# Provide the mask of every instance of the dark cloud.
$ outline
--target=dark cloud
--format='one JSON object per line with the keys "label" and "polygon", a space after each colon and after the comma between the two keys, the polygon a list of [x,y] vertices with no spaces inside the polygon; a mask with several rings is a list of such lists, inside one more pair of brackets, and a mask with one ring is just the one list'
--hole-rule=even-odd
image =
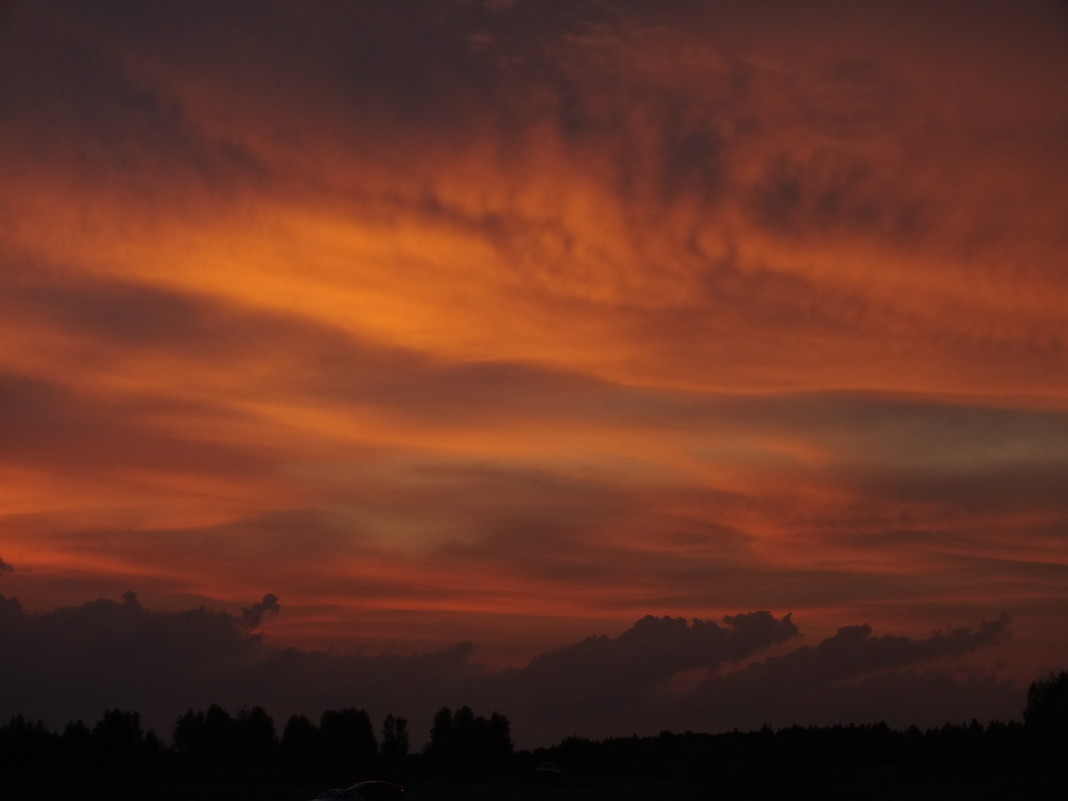
{"label": "dark cloud", "polygon": [[[92,9],[60,4],[67,23],[59,26],[49,13],[23,13],[38,38],[55,39],[47,49],[62,53],[61,70],[38,68],[38,83],[22,82],[28,102],[53,102],[69,115],[68,104],[55,103],[73,89],[52,85],[53,76],[69,70],[78,73],[78,95],[84,100],[69,123],[93,133],[107,124],[118,127],[114,150],[171,147],[171,162],[207,163],[221,174],[228,158],[239,168],[259,171],[256,153],[282,144],[301,151],[303,160],[316,145],[380,146],[394,134],[413,141],[470,133],[488,99],[506,100],[514,89],[501,79],[512,75],[507,66],[539,55],[545,36],[564,37],[570,19],[581,12],[563,5],[533,9],[523,4],[505,13],[491,13],[477,4],[414,2],[399,6],[377,2],[323,6],[269,4],[251,19],[242,3],[190,3],[179,9],[166,6],[149,8],[119,2]],[[245,114],[218,114],[201,92],[212,82],[211,95],[230,102]],[[234,123],[237,116],[253,116],[262,128],[252,136]],[[245,182],[235,169],[226,177],[235,184]],[[12,56],[32,64],[33,51]],[[106,129],[91,140],[106,142]]]}
{"label": "dark cloud", "polygon": [[935,224],[935,211],[927,206],[932,202],[922,195],[900,197],[902,183],[898,176],[852,156],[823,152],[803,163],[795,157],[784,154],[772,160],[767,167],[764,179],[753,190],[752,204],[756,218],[763,224],[780,233],[792,236],[821,238],[840,233],[874,236],[885,242],[913,243],[924,231]]}
{"label": "dark cloud", "polygon": [[972,674],[961,681],[950,671],[931,668],[917,674],[915,666],[951,657],[957,658],[1004,641],[1009,635],[1009,617],[1005,616],[973,628],[936,632],[924,639],[886,635],[875,638],[869,625],[848,626],[814,646],[802,646],[782,656],[769,658],[734,673],[712,677],[695,689],[688,701],[704,714],[717,715],[724,725],[757,726],[761,716],[772,725],[831,723],[846,707],[856,710],[850,719],[867,722],[885,720],[896,726],[932,720],[931,713],[944,714],[947,720],[966,720],[975,716],[967,705],[982,703],[992,717],[1014,717],[1019,714],[1020,691],[989,676]]}
{"label": "dark cloud", "polygon": [[834,636],[813,647],[804,647],[785,657],[769,663],[775,670],[792,675],[818,674],[822,679],[835,679],[845,676],[858,676],[874,670],[899,667],[945,656],[960,657],[978,648],[996,644],[1008,637],[1011,618],[1006,615],[996,620],[984,622],[977,630],[962,628],[946,632],[935,632],[924,640],[888,635],[873,638],[871,627],[866,625],[844,627]]}
{"label": "dark cloud", "polygon": [[0,576],[4,573],[10,572],[14,572],[15,568],[9,563],[2,558],[0,558]]}
{"label": "dark cloud", "polygon": [[0,444],[4,449],[0,460],[65,470],[95,470],[103,474],[110,470],[137,468],[148,472],[174,470],[263,477],[270,470],[258,448],[206,440],[195,434],[188,436],[162,434],[137,419],[150,413],[180,410],[182,402],[158,397],[155,402],[141,398],[132,403],[119,399],[102,400],[65,385],[20,374],[0,372],[0,409],[5,410],[0,425]]}
{"label": "dark cloud", "polygon": [[[1024,469],[1031,464],[1038,470],[1057,469],[1068,446],[1068,415],[1059,410],[988,404],[981,399],[960,402],[931,400],[921,395],[848,392],[719,393],[624,386],[580,373],[519,362],[493,361],[454,364],[419,361],[413,356],[395,370],[348,383],[341,379],[334,386],[341,397],[381,404],[415,416],[438,416],[462,425],[497,415],[546,420],[584,420],[626,427],[705,430],[728,427],[732,430],[809,436],[837,456],[854,460],[867,454],[886,469],[927,467],[979,475],[983,470]],[[863,470],[864,464],[851,462],[847,469]]]}
{"label": "dark cloud", "polygon": [[[243,143],[207,134],[184,106],[181,97],[164,77],[128,52],[129,43],[115,35],[137,15],[130,4],[123,13],[105,4],[94,21],[95,33],[76,22],[83,12],[75,6],[31,6],[17,3],[21,35],[10,39],[3,56],[4,70],[0,71],[0,101],[21,123],[3,128],[5,141],[22,155],[7,165],[19,174],[29,164],[47,162],[53,176],[65,181],[89,180],[108,193],[119,189],[154,207],[167,205],[173,212],[176,199],[188,210],[198,198],[214,194],[229,196],[233,187],[259,184],[266,171]],[[135,42],[150,43],[152,25],[131,30]]]}
{"label": "dark cloud", "polygon": [[521,718],[558,739],[568,735],[567,727],[578,725],[587,733],[608,734],[650,729],[658,718],[667,721],[658,693],[674,675],[693,670],[715,670],[799,635],[789,616],[778,620],[765,611],[726,617],[724,627],[712,621],[694,620],[692,624],[681,618],[647,616],[617,637],[592,637],[574,645],[562,647],[534,657],[526,668],[499,676],[505,697],[512,696],[511,706]]}
{"label": "dark cloud", "polygon": [[[711,621],[694,620],[692,625],[682,618],[646,616],[617,638],[597,637],[541,655],[532,660],[523,673],[531,679],[546,679],[557,684],[559,692],[568,693],[567,682],[574,680],[588,681],[594,676],[598,685],[614,696],[622,691],[633,690],[665,679],[679,671],[700,667],[714,669],[799,634],[789,615],[778,621],[766,611],[725,617],[726,627]],[[569,689],[577,697],[591,693],[592,685]]]}
{"label": "dark cloud", "polygon": [[54,323],[76,336],[92,337],[108,343],[155,350],[185,347],[191,351],[230,350],[241,320],[222,302],[177,291],[127,281],[82,278],[42,281],[38,278],[35,282],[25,281],[10,287],[4,303],[12,312],[39,319],[47,315]]}
{"label": "dark cloud", "polygon": [[726,430],[772,433],[782,437],[803,435],[823,455],[825,476],[867,497],[893,501],[942,502],[1003,510],[1036,506],[1054,511],[1064,509],[1055,489],[1064,479],[1068,449],[1068,417],[1060,409],[995,406],[978,400],[967,402],[937,402],[918,396],[869,393],[817,392],[717,398],[694,394],[649,398],[650,407],[681,424],[697,428],[705,424]]}
{"label": "dark cloud", "polygon": [[138,708],[148,723],[166,734],[175,717],[187,708],[217,702],[233,705],[264,703],[276,716],[299,710],[315,716],[322,710],[356,702],[355,694],[378,714],[411,708],[430,717],[432,705],[445,703],[456,694],[466,695],[477,671],[467,662],[472,647],[463,645],[434,654],[405,657],[374,657],[268,648],[259,634],[248,633],[257,616],[278,606],[273,594],[238,614],[200,609],[177,612],[150,611],[142,607],[133,593],[127,593],[121,602],[103,600],[36,615],[25,613],[16,599],[0,598],[0,639],[6,647],[0,678],[7,689],[2,716],[20,712],[58,726],[70,718],[95,719],[105,707]]}
{"label": "dark cloud", "polygon": [[[105,707],[135,708],[164,733],[177,715],[191,706],[262,704],[277,716],[297,713],[316,715],[323,709],[356,703],[380,718],[390,712],[410,717],[417,736],[439,706],[467,703],[497,708],[508,714],[522,746],[545,744],[571,734],[600,736],[627,731],[654,733],[665,728],[717,731],[740,725],[804,723],[830,715],[835,722],[872,720],[875,715],[906,725],[1019,713],[1005,704],[1020,702],[1019,690],[986,677],[931,668],[917,674],[915,666],[945,658],[959,658],[1005,640],[1008,618],[916,639],[897,636],[875,637],[868,626],[848,626],[824,641],[721,674],[722,667],[741,664],[774,645],[782,646],[800,633],[791,618],[756,612],[725,617],[724,623],[647,616],[616,637],[595,637],[536,656],[525,668],[494,672],[475,666],[470,642],[422,655],[396,656],[274,648],[249,630],[258,614],[279,608],[272,594],[238,614],[200,609],[177,612],[148,611],[131,591],[119,602],[103,600],[35,615],[25,613],[17,600],[0,597],[0,638],[6,647],[0,677],[8,691],[2,714],[20,712],[57,726],[71,718],[94,719]],[[902,710],[918,716],[907,721]]]}
{"label": "dark cloud", "polygon": [[405,350],[359,341],[338,328],[288,312],[270,310],[211,294],[152,285],[142,281],[86,275],[64,276],[62,265],[0,252],[8,269],[0,280],[5,290],[0,307],[24,324],[48,323],[83,344],[94,341],[101,352],[147,352],[163,357],[180,358],[190,363],[216,364],[219,360],[240,362],[270,354],[287,363],[278,369],[295,371],[302,362],[310,361],[323,373],[327,364],[341,362],[343,367],[366,370],[388,364],[402,370]]}
{"label": "dark cloud", "polygon": [[273,615],[278,613],[281,608],[278,602],[278,597],[272,593],[269,593],[264,596],[261,602],[254,604],[250,607],[243,607],[240,619],[241,624],[250,631],[259,628],[265,615],[269,614]]}
{"label": "dark cloud", "polygon": [[[132,281],[95,277],[49,278],[56,269],[6,253],[9,270],[0,281],[5,290],[0,307],[24,325],[47,325],[78,341],[84,365],[94,352],[111,361],[152,353],[153,359],[174,359],[177,367],[213,367],[225,361],[233,371],[253,361],[260,393],[301,398],[314,405],[326,402],[378,406],[399,415],[468,426],[499,418],[614,417],[625,423],[641,396],[632,402],[612,384],[580,373],[513,361],[445,362],[413,350],[364,339],[336,327],[293,314],[249,306],[224,298]],[[172,385],[170,402],[177,402],[186,388]]]}
{"label": "dark cloud", "polygon": [[260,637],[246,633],[237,618],[225,613],[199,609],[173,613],[146,610],[131,591],[118,602],[103,599],[77,607],[67,607],[36,616],[24,612],[16,599],[3,599],[2,627],[5,656],[0,672],[10,693],[4,714],[13,714],[22,705],[28,714],[59,723],[68,719],[81,718],[91,720],[107,707],[139,708],[155,726],[166,726],[173,707],[192,703],[217,694],[219,682],[232,671],[244,671],[262,648]]}

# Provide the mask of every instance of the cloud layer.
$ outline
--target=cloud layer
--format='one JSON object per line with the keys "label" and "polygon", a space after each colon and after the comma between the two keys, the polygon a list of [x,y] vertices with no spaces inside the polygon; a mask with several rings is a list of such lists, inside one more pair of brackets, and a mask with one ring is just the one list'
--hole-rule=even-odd
{"label": "cloud layer", "polygon": [[[838,626],[857,619],[920,643],[935,629],[1013,616],[1014,637],[989,651],[1001,675],[1022,683],[1063,662],[1068,515],[1068,286],[1065,282],[1068,104],[1053,77],[1068,72],[1068,23],[1058,2],[960,7],[907,2],[726,3],[440,2],[325,4],[164,3],[6,3],[0,15],[0,561],[2,587],[35,615],[130,589],[176,621],[201,604],[232,621],[269,622],[272,647],[299,646],[300,661],[331,648],[469,672],[474,664],[535,693],[559,660],[593,665],[652,635],[665,665],[638,663],[615,679],[663,685],[634,718],[646,725],[679,685],[721,707],[728,676],[699,679],[752,637],[781,645],[794,613],[815,641],[893,650],[875,635]],[[944,679],[907,664],[858,681],[898,689]],[[797,712],[863,701],[828,678],[829,691],[791,699]],[[685,627],[664,619],[722,620],[740,609],[769,609],[769,615]],[[621,630],[652,613],[624,636],[570,647],[592,632]],[[282,616],[271,601],[248,606],[266,585],[286,601]],[[114,615],[150,614],[123,603]]]}

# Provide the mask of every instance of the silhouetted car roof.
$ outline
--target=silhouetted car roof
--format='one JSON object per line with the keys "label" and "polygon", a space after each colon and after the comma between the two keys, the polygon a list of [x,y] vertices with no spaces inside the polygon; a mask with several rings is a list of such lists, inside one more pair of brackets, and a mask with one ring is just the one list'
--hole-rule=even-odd
{"label": "silhouetted car roof", "polygon": [[315,796],[311,801],[341,801],[345,799],[351,799],[351,801],[401,801],[405,796],[405,788],[401,785],[389,782],[376,780],[361,781],[347,788],[323,791]]}

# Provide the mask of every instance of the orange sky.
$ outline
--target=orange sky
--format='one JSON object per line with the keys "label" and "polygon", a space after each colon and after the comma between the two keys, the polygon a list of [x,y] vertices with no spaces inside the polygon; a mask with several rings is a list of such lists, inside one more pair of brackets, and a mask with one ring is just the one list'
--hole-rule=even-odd
{"label": "orange sky", "polygon": [[409,653],[472,639],[485,663],[521,665],[540,650],[592,634],[617,633],[644,614],[707,618],[760,609],[793,616],[807,637],[859,622],[910,636],[1012,615],[1013,639],[972,661],[1021,682],[1064,663],[1068,599],[1068,97],[1068,21],[1062,3],[671,3],[518,2],[295,4],[10,3],[0,7],[0,560],[0,591],[36,612],[133,591],[154,609],[236,608],[271,591],[284,610],[265,627],[269,643]]}

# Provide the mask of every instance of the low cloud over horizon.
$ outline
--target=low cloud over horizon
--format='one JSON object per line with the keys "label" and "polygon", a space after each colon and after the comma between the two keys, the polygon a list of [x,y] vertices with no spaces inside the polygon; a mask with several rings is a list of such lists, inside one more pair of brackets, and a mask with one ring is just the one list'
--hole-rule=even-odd
{"label": "low cloud over horizon", "polygon": [[270,593],[236,615],[203,607],[173,612],[146,609],[132,591],[117,601],[106,599],[29,615],[14,598],[0,597],[0,640],[6,645],[0,675],[5,691],[0,720],[19,713],[57,729],[74,720],[94,721],[108,708],[140,711],[147,726],[166,738],[180,713],[217,703],[231,710],[260,705],[273,715],[279,732],[291,714],[317,718],[324,710],[353,706],[366,709],[377,722],[390,713],[408,718],[417,748],[438,708],[465,706],[505,713],[520,747],[551,745],[571,735],[599,738],[628,734],[651,735],[664,730],[714,732],[774,726],[885,722],[897,728],[1020,718],[1025,688],[998,679],[967,661],[978,652],[1003,644],[1010,636],[1009,616],[918,638],[874,632],[867,624],[842,626],[833,636],[809,644],[792,618],[759,611],[727,616],[720,622],[646,615],[616,636],[596,635],[540,653],[523,667],[492,670],[476,662],[477,645],[465,642],[430,652],[405,655],[370,654],[362,650],[311,651],[270,645],[260,627],[266,614],[280,614],[279,599]]}

